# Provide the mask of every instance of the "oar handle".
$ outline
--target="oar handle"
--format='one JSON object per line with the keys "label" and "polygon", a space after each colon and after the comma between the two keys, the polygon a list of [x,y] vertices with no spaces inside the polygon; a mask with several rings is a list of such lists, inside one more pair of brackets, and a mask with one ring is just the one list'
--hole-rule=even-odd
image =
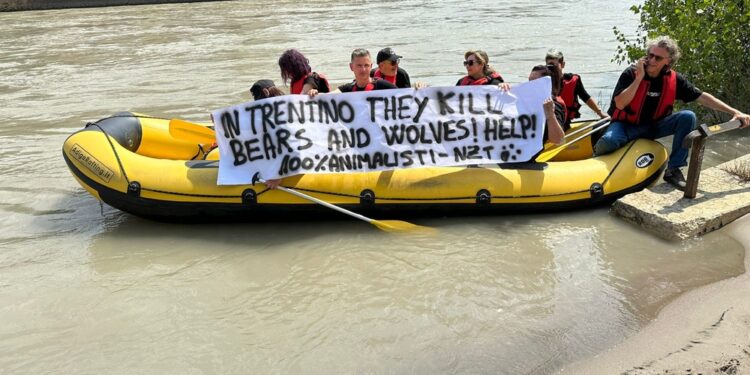
{"label": "oar handle", "polygon": [[[296,196],[313,202],[324,206],[342,213],[358,219],[369,223],[373,223],[373,219],[368,218],[364,216],[337,206],[327,202],[303,193],[293,189],[287,188],[283,186],[277,186],[277,190],[278,189]],[[258,178],[258,182],[264,183],[266,182],[263,178]]]}
{"label": "oar handle", "polygon": [[577,134],[582,132],[586,130],[600,125],[605,122],[610,120],[610,117],[606,117],[587,125],[581,127],[570,133],[565,135],[566,138]]}
{"label": "oar handle", "polygon": [[578,137],[573,140],[566,142],[552,150],[562,149],[566,148],[571,145],[591,135],[599,130],[609,126],[609,123],[604,123],[609,120],[609,118],[600,120],[594,128]]}

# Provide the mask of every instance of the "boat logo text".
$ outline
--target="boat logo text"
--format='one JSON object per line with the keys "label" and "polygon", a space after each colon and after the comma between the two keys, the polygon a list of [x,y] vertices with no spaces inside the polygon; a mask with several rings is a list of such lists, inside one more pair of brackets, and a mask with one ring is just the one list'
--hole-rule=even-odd
{"label": "boat logo text", "polygon": [[654,155],[650,153],[646,153],[638,157],[635,162],[636,167],[641,168],[645,168],[651,165],[655,159]]}
{"label": "boat logo text", "polygon": [[114,172],[90,154],[78,144],[74,144],[69,153],[78,161],[105,182],[109,182],[113,176]]}

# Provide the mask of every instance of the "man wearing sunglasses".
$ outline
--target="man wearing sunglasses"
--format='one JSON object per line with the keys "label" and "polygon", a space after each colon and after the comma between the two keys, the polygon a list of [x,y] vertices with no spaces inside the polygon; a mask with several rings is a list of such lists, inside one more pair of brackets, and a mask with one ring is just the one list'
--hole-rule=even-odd
{"label": "man wearing sunglasses", "polygon": [[664,180],[683,192],[687,184],[680,168],[687,165],[688,149],[682,147],[683,139],[696,128],[697,120],[693,111],[685,110],[671,113],[676,99],[685,103],[696,101],[703,106],[730,114],[742,122],[742,127],[750,127],[750,116],[728,105],[710,94],[699,90],[679,73],[675,72],[672,67],[679,59],[681,52],[675,41],[668,37],[663,36],[647,43],[647,56],[638,60],[635,65],[628,68],[621,74],[614,91],[608,113],[612,118],[612,122],[594,146],[595,155],[607,154],[623,146],[630,141],[639,138],[655,139],[674,134],[672,148],[664,176]]}
{"label": "man wearing sunglasses", "polygon": [[398,55],[390,48],[383,48],[378,52],[376,60],[377,64],[377,68],[372,69],[369,75],[375,79],[383,79],[395,85],[399,88],[407,88],[411,87],[410,78],[407,72],[403,69],[399,67],[400,60],[402,56]]}

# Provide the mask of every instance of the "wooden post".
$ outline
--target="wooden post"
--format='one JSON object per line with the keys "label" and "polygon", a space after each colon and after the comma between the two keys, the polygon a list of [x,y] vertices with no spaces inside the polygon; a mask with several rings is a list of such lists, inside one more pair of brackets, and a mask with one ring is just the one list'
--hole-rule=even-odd
{"label": "wooden post", "polygon": [[704,153],[706,136],[700,136],[693,139],[690,154],[690,158],[686,183],[686,187],[684,193],[684,198],[693,199],[696,197]]}
{"label": "wooden post", "polygon": [[682,147],[686,148],[691,147],[688,175],[686,181],[686,187],[684,193],[684,198],[692,199],[696,197],[705,147],[706,139],[710,136],[737,129],[741,126],[741,122],[737,120],[727,122],[711,126],[704,124],[700,125],[697,129],[689,133],[683,141]]}

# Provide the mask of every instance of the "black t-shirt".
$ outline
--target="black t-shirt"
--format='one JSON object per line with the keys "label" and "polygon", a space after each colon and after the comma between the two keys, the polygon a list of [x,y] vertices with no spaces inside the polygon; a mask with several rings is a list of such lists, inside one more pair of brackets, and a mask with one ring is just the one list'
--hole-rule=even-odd
{"label": "black t-shirt", "polygon": [[321,93],[329,93],[329,87],[319,75],[318,73],[313,72],[312,74],[308,75],[304,81],[303,86],[306,84],[310,84],[314,90],[315,89]]}
{"label": "black t-shirt", "polygon": [[[398,66],[396,76],[396,82],[395,84],[397,88],[411,88],[410,78],[407,72]],[[374,77],[375,72],[379,69],[375,68],[370,71],[370,77]]]}
{"label": "black t-shirt", "polygon": [[[641,112],[641,119],[651,119],[656,111],[661,95],[663,83],[663,75],[660,74],[657,78],[652,78],[647,75],[644,77],[644,81],[651,81]],[[676,90],[676,99],[688,103],[697,99],[703,93],[679,73],[673,72],[677,75]],[[628,67],[621,75],[614,90],[608,114],[612,116],[616,107],[614,98],[627,88],[635,79],[635,67]]]}
{"label": "black t-shirt", "polygon": [[[396,89],[398,87],[385,80],[382,79],[371,82],[374,86],[373,90]],[[356,85],[356,81],[342,85],[337,88],[343,93],[348,92],[352,92],[355,85]],[[357,91],[365,91],[365,87],[357,87]]]}
{"label": "black t-shirt", "polygon": [[[588,101],[591,97],[585,89],[579,74],[578,79],[578,83],[576,86],[574,93],[574,100],[578,101],[578,97],[584,102]],[[563,80],[567,81],[573,78],[574,73],[563,73]]]}
{"label": "black t-shirt", "polygon": [[[554,109],[555,117],[565,132],[570,128],[570,122],[566,122],[566,106],[556,100],[552,103],[554,104]],[[548,140],[548,133],[546,124],[545,120],[544,127],[543,141],[545,144]]]}
{"label": "black t-shirt", "polygon": [[[502,79],[498,78],[492,78],[488,76],[487,78],[488,78],[487,82],[482,85],[497,85],[504,82]],[[464,78],[464,76],[457,81],[456,86],[462,86],[462,82]]]}

